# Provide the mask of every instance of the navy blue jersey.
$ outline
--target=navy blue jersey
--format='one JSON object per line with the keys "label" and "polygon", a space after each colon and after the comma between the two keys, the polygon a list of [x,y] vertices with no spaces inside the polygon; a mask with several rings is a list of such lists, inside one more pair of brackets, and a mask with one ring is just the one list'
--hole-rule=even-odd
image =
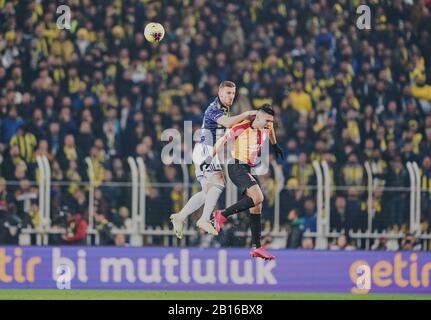
{"label": "navy blue jersey", "polygon": [[202,126],[202,132],[200,142],[206,145],[214,146],[216,139],[216,133],[217,129],[225,128],[223,126],[218,124],[217,121],[221,116],[225,115],[230,116],[230,110],[222,105],[217,97],[213,102],[209,105],[204,114]]}

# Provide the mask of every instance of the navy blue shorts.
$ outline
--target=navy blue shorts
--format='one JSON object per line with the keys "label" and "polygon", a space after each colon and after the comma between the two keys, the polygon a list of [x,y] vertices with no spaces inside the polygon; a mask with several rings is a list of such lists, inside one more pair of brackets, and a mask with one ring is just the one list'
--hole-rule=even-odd
{"label": "navy blue shorts", "polygon": [[251,174],[251,168],[249,165],[240,163],[235,163],[231,164],[228,164],[228,172],[229,176],[232,181],[242,194],[246,192],[246,190],[254,185],[258,185],[258,181],[257,177]]}

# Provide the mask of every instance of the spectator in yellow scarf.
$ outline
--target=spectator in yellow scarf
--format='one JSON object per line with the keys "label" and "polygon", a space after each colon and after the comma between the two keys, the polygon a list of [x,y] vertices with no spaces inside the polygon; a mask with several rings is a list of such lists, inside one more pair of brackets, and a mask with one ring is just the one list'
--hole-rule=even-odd
{"label": "spectator in yellow scarf", "polygon": [[[292,103],[292,107],[299,112],[306,115],[311,109],[312,105],[311,99],[309,94],[308,94],[303,90],[303,86],[302,81],[296,81],[295,84],[295,90],[290,93],[288,97],[290,98]],[[285,107],[284,104],[283,107]]]}
{"label": "spectator in yellow scarf", "polygon": [[30,132],[28,132],[25,126],[21,125],[18,129],[17,133],[11,138],[10,143],[11,146],[15,146],[18,148],[20,157],[27,163],[33,162],[34,158],[34,152],[37,145],[37,141],[35,136]]}

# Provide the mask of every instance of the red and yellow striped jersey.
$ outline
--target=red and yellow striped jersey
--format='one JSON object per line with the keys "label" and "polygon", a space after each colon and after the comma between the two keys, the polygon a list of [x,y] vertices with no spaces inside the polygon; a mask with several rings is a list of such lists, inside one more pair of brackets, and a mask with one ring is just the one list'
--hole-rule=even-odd
{"label": "red and yellow striped jersey", "polygon": [[252,128],[250,120],[246,120],[233,126],[230,130],[227,135],[227,141],[233,142],[231,145],[231,153],[232,157],[238,160],[251,166],[255,166],[261,147],[263,143],[269,136],[269,129],[256,129]]}

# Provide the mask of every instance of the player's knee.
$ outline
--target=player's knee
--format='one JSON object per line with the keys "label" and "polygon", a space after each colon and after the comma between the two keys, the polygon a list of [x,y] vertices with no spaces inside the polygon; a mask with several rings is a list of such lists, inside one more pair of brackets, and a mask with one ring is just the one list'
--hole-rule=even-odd
{"label": "player's knee", "polygon": [[256,205],[261,205],[264,199],[264,197],[262,193],[261,193],[257,196],[256,203],[255,201]]}
{"label": "player's knee", "polygon": [[209,178],[209,182],[215,185],[219,185],[224,187],[225,183],[225,181],[224,176],[222,172],[214,172]]}
{"label": "player's knee", "polygon": [[260,205],[263,202],[264,198],[264,197],[261,191],[259,189],[258,191],[252,192],[250,196],[252,198],[253,202],[256,206]]}
{"label": "player's knee", "polygon": [[224,191],[225,187],[225,185],[224,184],[214,183],[207,183],[203,188],[204,193],[206,194],[208,193],[210,189],[215,188],[219,189],[222,193]]}
{"label": "player's knee", "polygon": [[259,215],[262,211],[263,207],[262,203],[260,204],[256,207],[257,213],[259,213]]}

